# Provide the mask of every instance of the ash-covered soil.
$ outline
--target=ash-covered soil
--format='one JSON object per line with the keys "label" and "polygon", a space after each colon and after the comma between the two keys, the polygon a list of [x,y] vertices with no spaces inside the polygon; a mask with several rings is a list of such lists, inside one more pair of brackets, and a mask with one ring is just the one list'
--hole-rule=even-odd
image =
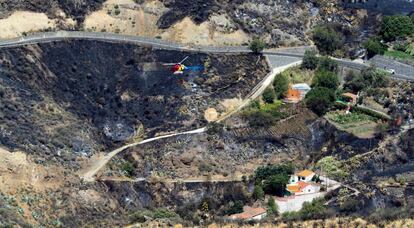
{"label": "ash-covered soil", "polygon": [[49,17],[53,18],[59,16],[57,12],[61,10],[68,16],[73,18],[78,21],[82,22],[87,14],[100,8],[105,1],[106,0],[18,0],[20,1],[12,0],[4,0],[0,2],[0,18],[4,18],[8,16],[13,12],[18,10],[27,11],[39,12],[46,13]]}
{"label": "ash-covered soil", "polygon": [[[0,144],[10,149],[20,149],[36,154],[40,162],[47,160],[72,161],[78,156],[88,156],[97,151],[107,151],[138,136],[148,137],[158,134],[195,129],[206,124],[203,115],[207,107],[217,107],[219,102],[224,99],[246,96],[250,91],[267,74],[268,69],[264,58],[254,55],[210,55],[159,50],[126,44],[120,44],[90,41],[77,40],[75,41],[59,42],[4,49],[0,49],[0,120]],[[177,76],[172,74],[162,63],[171,63],[179,61],[188,55],[187,66],[206,65],[205,72],[190,72]]]}
{"label": "ash-covered soil", "polygon": [[240,123],[244,122],[240,117],[235,116],[225,121],[224,125],[220,125],[210,129],[207,133],[195,135],[181,136],[153,142],[128,149],[125,153],[116,158],[108,165],[109,169],[102,174],[103,178],[111,176],[119,176],[119,159],[129,160],[134,167],[133,177],[150,179],[153,175],[169,179],[204,178],[206,175],[240,179],[242,175],[248,176],[254,172],[255,168],[262,164],[294,161],[298,168],[306,164],[307,159],[302,159],[312,152],[312,133],[309,126],[317,119],[316,115],[307,110],[302,110],[300,113],[278,123],[271,127],[258,128],[252,127],[234,127],[236,122]]}

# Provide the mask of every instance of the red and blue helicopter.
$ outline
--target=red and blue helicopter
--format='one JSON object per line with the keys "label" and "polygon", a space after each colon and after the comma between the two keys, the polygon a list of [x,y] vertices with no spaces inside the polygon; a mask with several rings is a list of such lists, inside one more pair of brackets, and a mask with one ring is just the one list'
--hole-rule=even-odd
{"label": "red and blue helicopter", "polygon": [[171,73],[172,71],[174,75],[182,74],[186,71],[200,71],[204,70],[204,66],[185,66],[183,63],[190,57],[186,56],[181,62],[177,63],[166,63],[162,65],[167,66],[172,66],[170,67]]}

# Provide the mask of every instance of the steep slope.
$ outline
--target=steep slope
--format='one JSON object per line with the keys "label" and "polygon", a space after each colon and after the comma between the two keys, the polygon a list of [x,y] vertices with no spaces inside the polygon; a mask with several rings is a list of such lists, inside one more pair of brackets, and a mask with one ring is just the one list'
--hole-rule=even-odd
{"label": "steep slope", "polygon": [[[226,110],[218,104],[222,100],[246,96],[250,92],[250,88],[257,84],[268,72],[264,58],[253,55],[208,55],[159,50],[131,45],[88,41],[76,41],[52,43],[0,50],[1,62],[0,84],[1,94],[1,117],[0,140],[1,144],[11,149],[20,149],[37,154],[43,159],[64,160],[70,164],[78,156],[89,156],[98,151],[104,151],[114,147],[118,143],[133,140],[137,137],[147,137],[165,132],[192,130],[208,123],[203,117],[205,109],[215,107],[220,113]],[[206,66],[205,71],[192,71],[178,76],[174,75],[161,63],[170,63],[182,60],[187,55],[191,58],[185,63],[189,66]]]}

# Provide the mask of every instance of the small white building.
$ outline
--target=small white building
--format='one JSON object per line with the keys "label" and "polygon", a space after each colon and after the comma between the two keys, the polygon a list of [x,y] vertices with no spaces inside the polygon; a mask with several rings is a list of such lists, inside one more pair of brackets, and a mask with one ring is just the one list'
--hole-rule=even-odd
{"label": "small white building", "polygon": [[267,216],[267,212],[266,209],[259,207],[260,208],[255,208],[248,206],[244,206],[243,208],[243,212],[241,213],[235,214],[230,216],[231,219],[236,220],[242,220],[249,221],[254,220],[258,221],[261,220]]}
{"label": "small white building", "polygon": [[291,184],[296,183],[300,181],[307,182],[311,182],[313,177],[316,175],[313,171],[308,170],[304,170],[291,176],[289,182]]}
{"label": "small white building", "polygon": [[286,190],[290,192],[293,195],[300,195],[307,194],[318,193],[320,190],[320,185],[312,182],[308,182],[299,181],[299,182],[287,185],[287,189]]}

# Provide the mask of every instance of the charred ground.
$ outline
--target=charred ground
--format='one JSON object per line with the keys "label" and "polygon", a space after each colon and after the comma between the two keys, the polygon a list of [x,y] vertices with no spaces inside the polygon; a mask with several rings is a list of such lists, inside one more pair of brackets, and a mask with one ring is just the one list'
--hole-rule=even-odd
{"label": "charred ground", "polygon": [[[1,144],[11,149],[21,149],[35,153],[44,160],[47,156],[53,159],[70,161],[79,155],[90,155],[98,150],[107,150],[122,142],[132,140],[138,136],[148,137],[165,132],[190,130],[206,125],[203,115],[207,107],[215,107],[219,109],[218,104],[220,100],[246,96],[250,92],[250,88],[257,84],[266,74],[267,68],[264,58],[253,55],[210,55],[158,50],[139,46],[77,40],[73,41],[33,45],[20,48],[1,49],[1,63],[0,83],[1,93],[1,116],[2,121],[0,139]],[[178,62],[186,55],[190,56],[187,65],[206,65],[205,72],[191,72],[176,77],[160,63]]]}

